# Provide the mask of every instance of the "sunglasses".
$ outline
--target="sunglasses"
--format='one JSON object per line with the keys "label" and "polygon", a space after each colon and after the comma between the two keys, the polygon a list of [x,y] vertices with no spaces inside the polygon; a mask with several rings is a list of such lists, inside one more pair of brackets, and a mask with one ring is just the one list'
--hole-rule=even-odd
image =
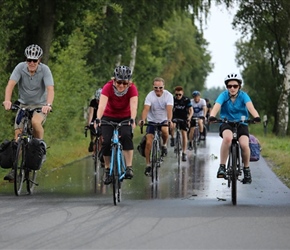
{"label": "sunglasses", "polygon": [[26,61],[30,63],[31,62],[37,63],[38,61],[38,59],[27,59]]}
{"label": "sunglasses", "polygon": [[119,80],[120,81],[116,81],[117,84],[119,85],[123,84],[125,86],[129,84],[128,82]]}
{"label": "sunglasses", "polygon": [[227,88],[227,89],[231,89],[232,88],[236,89],[240,86],[238,85],[229,85],[228,83]]}
{"label": "sunglasses", "polygon": [[182,96],[182,94],[175,94],[175,96]]}
{"label": "sunglasses", "polygon": [[159,86],[154,86],[155,91],[156,90],[160,89],[158,90],[162,90],[163,88],[163,86],[157,87]]}

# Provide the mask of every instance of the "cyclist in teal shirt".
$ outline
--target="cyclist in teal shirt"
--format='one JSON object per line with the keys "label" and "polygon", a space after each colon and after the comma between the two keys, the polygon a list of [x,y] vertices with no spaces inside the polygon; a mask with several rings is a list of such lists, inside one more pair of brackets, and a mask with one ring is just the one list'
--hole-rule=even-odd
{"label": "cyclist in teal shirt", "polygon": [[[220,119],[226,119],[230,121],[240,121],[243,115],[245,120],[249,119],[249,112],[254,118],[254,122],[260,122],[261,120],[258,113],[253,104],[248,94],[241,90],[242,83],[242,79],[240,75],[235,73],[233,73],[226,76],[224,82],[226,86],[227,90],[221,93],[216,100],[210,115],[209,121],[215,121],[217,113],[220,109]],[[241,147],[242,151],[242,158],[244,165],[243,171],[244,175],[243,184],[250,184],[252,181],[249,165],[250,159],[249,136],[248,125],[245,123],[241,123],[238,128],[238,133],[239,143]],[[220,127],[220,135],[223,139],[222,144],[220,150],[220,165],[219,169],[217,173],[217,178],[225,178],[226,174],[226,170],[225,166],[229,153],[229,149],[233,137],[232,128],[230,124],[222,124]]]}

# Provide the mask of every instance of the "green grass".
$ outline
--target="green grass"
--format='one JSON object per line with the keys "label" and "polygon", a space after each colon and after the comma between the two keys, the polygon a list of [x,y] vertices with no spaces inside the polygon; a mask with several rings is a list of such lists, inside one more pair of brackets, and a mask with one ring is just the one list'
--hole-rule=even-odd
{"label": "green grass", "polygon": [[[251,125],[250,129],[250,133],[254,134],[259,140],[262,148],[261,154],[265,159],[273,171],[282,182],[290,188],[290,137],[288,136],[282,138],[278,137],[268,132],[265,136],[263,132],[263,128],[261,124]],[[269,132],[271,128],[268,128]]]}

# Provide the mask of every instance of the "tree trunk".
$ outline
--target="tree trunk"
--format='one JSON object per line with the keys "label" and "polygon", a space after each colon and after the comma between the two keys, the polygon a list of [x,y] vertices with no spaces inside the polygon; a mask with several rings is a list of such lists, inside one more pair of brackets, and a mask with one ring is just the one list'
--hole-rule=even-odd
{"label": "tree trunk", "polygon": [[42,0],[39,9],[39,13],[40,19],[39,23],[38,42],[44,52],[43,54],[42,61],[43,63],[47,64],[49,59],[49,51],[52,43],[54,30],[55,18],[55,14],[56,10],[55,5],[55,0]]}
{"label": "tree trunk", "polygon": [[288,52],[285,60],[284,75],[283,85],[283,89],[279,98],[278,105],[277,113],[278,115],[278,120],[277,135],[280,136],[285,136],[287,131],[288,126],[289,112],[289,105],[288,101],[290,89],[290,30],[289,28],[288,35]]}
{"label": "tree trunk", "polygon": [[129,64],[131,71],[132,69],[132,73],[133,73],[136,61],[137,44],[137,35],[135,35],[135,37],[133,39],[131,49],[131,55],[130,66]]}

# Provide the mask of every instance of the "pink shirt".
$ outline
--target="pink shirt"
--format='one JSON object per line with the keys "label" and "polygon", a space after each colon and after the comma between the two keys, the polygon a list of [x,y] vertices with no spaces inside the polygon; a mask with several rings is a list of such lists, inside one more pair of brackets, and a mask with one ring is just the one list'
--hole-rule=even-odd
{"label": "pink shirt", "polygon": [[106,83],[102,89],[102,90],[101,94],[107,96],[108,98],[108,102],[103,115],[106,116],[116,118],[122,118],[131,117],[130,106],[130,98],[135,97],[133,96],[138,96],[138,91],[135,84],[131,83],[127,93],[124,95],[119,97],[115,95],[113,87],[113,80],[110,80],[110,81]]}

